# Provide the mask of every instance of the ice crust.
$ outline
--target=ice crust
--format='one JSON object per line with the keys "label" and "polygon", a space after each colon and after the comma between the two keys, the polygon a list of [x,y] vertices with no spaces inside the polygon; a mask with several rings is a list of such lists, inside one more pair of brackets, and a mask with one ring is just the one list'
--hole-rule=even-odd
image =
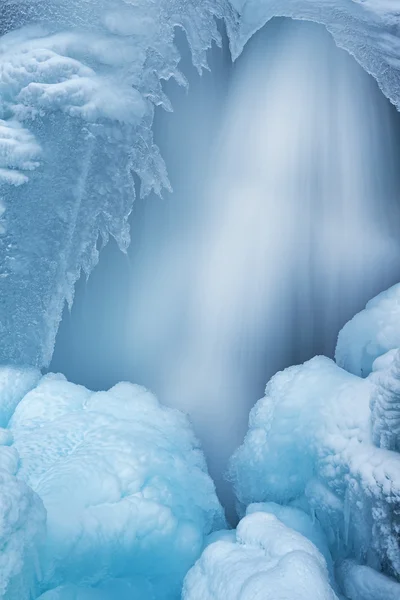
{"label": "ice crust", "polygon": [[244,442],[231,459],[230,473],[240,505],[245,506],[253,502],[274,502],[300,507],[316,517],[324,530],[334,560],[351,556],[361,562],[399,577],[400,573],[399,546],[400,454],[373,445],[370,404],[374,405],[383,390],[391,389],[393,377],[391,365],[378,369],[365,380],[343,370],[327,357],[317,357],[302,365],[289,368],[273,377],[267,386],[265,395],[250,412],[249,430]]}
{"label": "ice crust", "polygon": [[[215,493],[214,485],[207,473],[204,457],[186,417],[178,411],[162,407],[153,395],[144,388],[122,382],[109,391],[95,393],[66,381],[63,376],[51,374],[41,378],[34,388],[33,377],[38,375],[27,368],[24,376],[11,367],[0,370],[0,402],[4,402],[8,415],[12,393],[17,406],[6,429],[0,429],[0,510],[0,539],[5,545],[0,558],[0,598],[7,600],[31,600],[30,589],[34,580],[46,598],[153,599],[178,599],[184,576],[201,553],[206,535],[225,525],[223,512]],[[14,593],[15,579],[20,587]],[[44,532],[45,513],[48,524]]]}
{"label": "ice crust", "polygon": [[294,530],[289,528],[271,512],[253,512],[239,522],[234,539],[220,539],[208,545],[201,557],[185,578],[182,596],[183,600],[267,600],[310,600],[338,600],[328,581],[328,573],[324,558],[311,542]]}

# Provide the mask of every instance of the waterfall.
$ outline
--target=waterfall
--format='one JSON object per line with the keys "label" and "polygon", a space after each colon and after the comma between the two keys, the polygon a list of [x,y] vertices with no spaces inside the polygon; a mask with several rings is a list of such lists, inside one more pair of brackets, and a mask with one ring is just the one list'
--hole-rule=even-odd
{"label": "waterfall", "polygon": [[[349,55],[336,47],[329,33],[321,25],[275,18],[252,38],[234,66],[212,54],[213,74],[198,80],[192,72],[188,78],[194,87],[186,99],[179,95],[175,115],[159,118],[157,135],[176,192],[165,199],[138,201],[133,214],[133,243],[130,253],[131,265],[126,268],[131,284],[130,299],[119,318],[125,341],[114,339],[106,363],[119,361],[124,367],[115,369],[116,379],[127,378],[152,387],[161,401],[189,412],[204,447],[215,479],[220,482],[227,458],[245,434],[249,409],[262,394],[266,381],[278,370],[321,353],[333,356],[337,332],[372,296],[400,279],[399,226],[398,124],[394,110],[375,83]],[[55,364],[74,381],[74,375],[56,348]],[[104,289],[105,273],[96,290]],[[79,291],[73,312],[79,309]]]}

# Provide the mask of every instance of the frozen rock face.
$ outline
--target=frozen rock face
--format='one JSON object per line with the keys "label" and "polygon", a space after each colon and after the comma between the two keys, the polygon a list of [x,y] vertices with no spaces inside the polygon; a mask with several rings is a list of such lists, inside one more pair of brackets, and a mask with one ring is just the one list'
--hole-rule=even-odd
{"label": "frozen rock face", "polygon": [[[28,600],[36,565],[40,588],[47,598],[152,599],[178,598],[185,574],[201,553],[206,535],[226,523],[197,441],[185,416],[178,411],[162,407],[151,393],[142,387],[121,383],[108,392],[93,393],[85,388],[68,383],[61,375],[47,375],[20,401],[23,373],[17,377],[12,368],[0,372],[0,380],[16,381],[14,388],[0,394],[8,409],[12,391],[17,405],[7,429],[1,430],[0,467],[0,506],[0,540],[4,540],[4,549],[0,558],[0,598],[7,600]],[[47,533],[41,530],[39,547],[32,541],[44,519],[47,511]],[[26,370],[25,391],[32,387],[32,372]],[[34,545],[36,560],[25,557]]]}
{"label": "frozen rock face", "polygon": [[327,537],[333,558],[352,556],[372,567],[383,569],[386,573],[400,575],[399,549],[400,455],[374,446],[371,431],[370,401],[384,381],[392,377],[389,365],[364,380],[341,369],[332,360],[318,356],[303,365],[289,368],[273,377],[267,386],[265,398],[259,401],[250,414],[249,431],[244,442],[231,459],[230,476],[234,483],[239,502],[245,506],[252,502],[269,501],[301,507],[317,517]]}
{"label": "frozen rock face", "polygon": [[207,547],[196,564],[189,572],[185,579],[182,600],[268,600],[310,600],[337,600],[336,596],[328,581],[328,573],[324,558],[311,542],[294,530],[289,528],[273,514],[265,512],[254,512],[240,522],[235,533],[231,538],[224,536]]}
{"label": "frozen rock face", "polygon": [[0,20],[0,69],[0,334],[3,342],[0,347],[0,362],[43,366],[49,363],[64,302],[72,302],[74,285],[82,270],[88,274],[97,262],[99,248],[112,234],[123,252],[129,243],[128,217],[134,200],[133,172],[141,178],[141,195],[155,189],[156,193],[169,186],[164,163],[153,141],[151,129],[155,104],[171,108],[159,81],[173,77],[180,83],[186,83],[177,68],[179,54],[173,42],[174,26],[185,29],[191,47],[194,64],[200,69],[206,65],[206,51],[214,40],[220,42],[215,19],[224,15],[233,26],[229,5],[222,0],[200,2],[189,0],[184,2],[104,0],[59,2],[55,0],[4,0]]}

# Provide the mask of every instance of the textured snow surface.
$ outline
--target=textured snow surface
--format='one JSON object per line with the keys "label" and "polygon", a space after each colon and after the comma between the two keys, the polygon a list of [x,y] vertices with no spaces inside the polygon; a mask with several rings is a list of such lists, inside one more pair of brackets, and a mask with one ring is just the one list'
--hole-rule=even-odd
{"label": "textured snow surface", "polygon": [[375,379],[376,386],[373,391],[370,404],[371,412],[372,435],[373,441],[377,447],[400,452],[400,350],[392,350],[382,357],[376,360],[373,365],[373,369],[377,372]]}
{"label": "textured snow surface", "polygon": [[311,542],[294,530],[289,528],[273,514],[265,512],[254,512],[243,519],[239,524],[233,539],[221,539],[212,543],[206,548],[201,557],[185,578],[182,598],[186,600],[280,600],[335,600],[336,596],[328,582],[328,574],[324,558]]}
{"label": "textured snow surface", "polygon": [[[129,598],[165,599],[178,597],[184,576],[200,555],[207,534],[225,524],[223,512],[215,493],[214,485],[207,473],[205,461],[186,417],[178,411],[162,407],[151,393],[139,386],[122,382],[107,392],[93,393],[83,387],[68,383],[62,375],[46,375],[32,390],[37,373],[27,369],[24,375],[13,368],[0,371],[0,398],[9,412],[12,392],[16,403],[28,391],[16,407],[8,428],[0,432],[0,484],[0,541],[5,545],[0,557],[0,593],[18,572],[25,572],[17,595],[5,595],[6,600],[31,598],[23,589],[23,581],[33,578],[32,571],[36,564],[45,598],[95,598],[111,600]],[[44,518],[43,504],[47,514],[47,533],[41,532],[41,545],[36,547],[37,559],[25,557]]]}
{"label": "textured snow surface", "polygon": [[370,300],[367,304],[365,309],[359,313],[343,327],[339,334],[335,357],[338,365],[350,372],[363,377],[367,376],[371,372],[374,361],[388,351],[400,347],[400,284],[397,284]]}
{"label": "textured snow surface", "polygon": [[273,377],[267,386],[265,398],[259,401],[250,414],[249,431],[244,442],[231,459],[230,476],[234,483],[239,502],[245,506],[253,502],[274,502],[301,507],[317,517],[326,535],[334,559],[351,555],[373,567],[380,567],[389,573],[400,575],[399,547],[400,455],[374,446],[371,437],[371,421],[370,402],[391,385],[393,374],[386,361],[368,379],[361,379],[341,369],[332,361],[324,357],[317,357],[302,365],[289,368]]}
{"label": "textured snow surface", "polygon": [[328,568],[330,580],[333,582],[334,579],[332,559],[325,535],[318,521],[302,510],[291,506],[285,506],[271,502],[269,503],[255,503],[248,506],[246,510],[246,515],[263,512],[274,515],[287,527],[297,532],[312,542],[323,556],[326,562]]}

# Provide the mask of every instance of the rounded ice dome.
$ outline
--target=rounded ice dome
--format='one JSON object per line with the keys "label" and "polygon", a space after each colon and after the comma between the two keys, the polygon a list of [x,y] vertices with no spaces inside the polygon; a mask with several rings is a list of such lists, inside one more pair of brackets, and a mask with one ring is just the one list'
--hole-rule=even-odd
{"label": "rounded ice dome", "polygon": [[111,599],[116,589],[138,593],[146,589],[146,598],[173,598],[179,591],[185,574],[201,553],[206,535],[225,524],[223,512],[216,495],[214,485],[207,473],[205,460],[187,418],[179,411],[164,407],[145,388],[127,383],[120,383],[107,392],[92,393],[84,387],[69,383],[62,375],[47,375],[23,399],[17,407],[9,424],[14,440],[13,448],[19,453],[18,478],[24,480],[42,500],[47,512],[47,533],[40,555],[43,592],[62,585],[66,594],[72,589],[81,589],[81,594],[95,594]]}

